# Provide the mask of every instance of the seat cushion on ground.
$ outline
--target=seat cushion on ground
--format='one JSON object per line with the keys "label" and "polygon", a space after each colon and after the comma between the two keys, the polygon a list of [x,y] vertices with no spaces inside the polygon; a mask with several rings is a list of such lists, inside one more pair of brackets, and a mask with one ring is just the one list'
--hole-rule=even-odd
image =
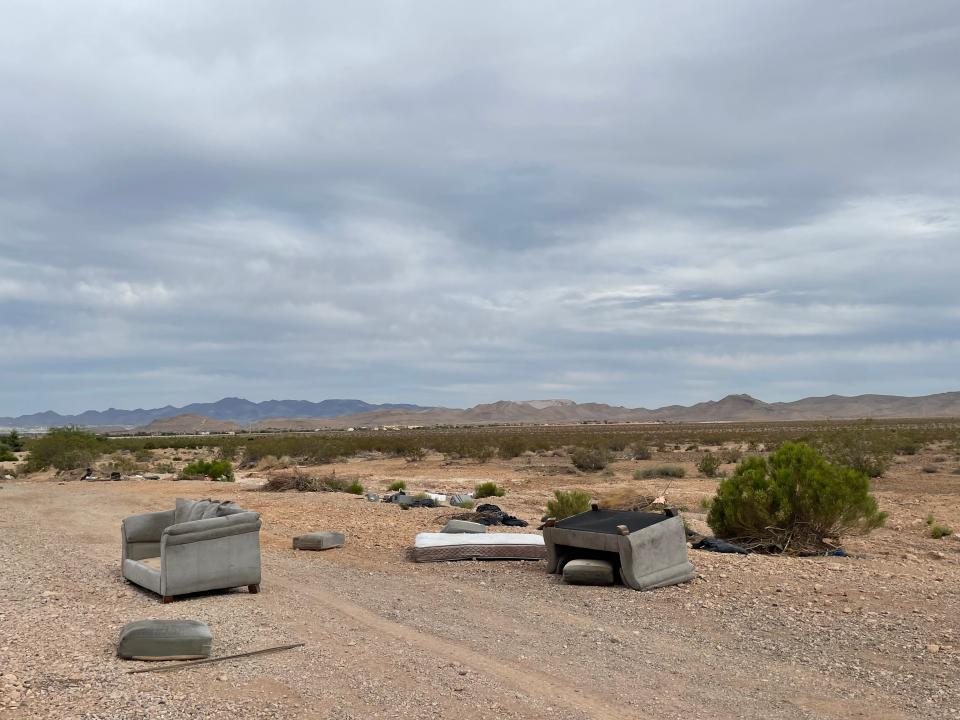
{"label": "seat cushion on ground", "polygon": [[613,565],[608,561],[597,559],[574,559],[565,564],[563,570],[563,581],[572,584],[595,585],[612,585],[614,581],[614,574]]}
{"label": "seat cushion on ground", "polygon": [[441,532],[449,534],[464,533],[473,533],[477,534],[486,533],[486,526],[479,523],[469,521],[454,519],[449,519],[444,528]]}
{"label": "seat cushion on ground", "polygon": [[331,531],[309,533],[293,538],[293,548],[303,550],[323,550],[341,547],[345,544],[345,536],[343,533]]}
{"label": "seat cushion on ground", "polygon": [[177,620],[141,620],[129,623],[120,632],[117,653],[121,658],[143,660],[164,660],[205,658],[210,656],[212,648],[212,633],[206,624],[196,620],[181,619]]}

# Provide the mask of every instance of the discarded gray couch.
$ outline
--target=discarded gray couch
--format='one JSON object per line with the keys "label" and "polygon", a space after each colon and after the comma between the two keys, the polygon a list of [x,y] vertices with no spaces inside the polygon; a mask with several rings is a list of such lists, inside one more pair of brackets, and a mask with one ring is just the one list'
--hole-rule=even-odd
{"label": "discarded gray couch", "polygon": [[671,509],[666,514],[601,510],[595,506],[592,510],[547,525],[542,529],[547,552],[548,573],[562,573],[567,562],[582,558],[608,561],[624,584],[636,590],[648,590],[691,580],[694,576],[694,567],[688,560],[686,540],[682,519]]}
{"label": "discarded gray couch", "polygon": [[171,602],[174,596],[209,590],[247,586],[251,593],[259,592],[261,569],[259,534],[261,523],[259,513],[245,510],[234,504],[208,500],[192,501],[177,497],[175,509],[131,516],[122,521],[122,573],[124,578],[162,596],[164,602]]}

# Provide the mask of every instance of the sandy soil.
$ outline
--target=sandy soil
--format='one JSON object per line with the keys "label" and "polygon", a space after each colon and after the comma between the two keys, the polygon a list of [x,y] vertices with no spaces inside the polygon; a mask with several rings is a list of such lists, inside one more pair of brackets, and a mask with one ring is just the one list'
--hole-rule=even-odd
{"label": "sandy soil", "polygon": [[[404,556],[416,531],[436,529],[449,509],[401,509],[342,494],[268,494],[255,491],[264,473],[244,474],[235,485],[179,481],[65,482],[49,474],[1,483],[0,508],[0,718],[554,718],[871,718],[960,717],[960,541],[926,537],[928,511],[940,522],[960,529],[960,475],[953,475],[954,457],[935,475],[920,471],[931,457],[904,458],[874,486],[883,507],[892,513],[888,527],[847,544],[856,557],[808,559],[690,553],[699,575],[694,582],[649,593],[564,585],[535,562],[412,564]],[[152,595],[124,582],[119,573],[119,523],[125,515],[171,507],[175,496],[231,498],[263,514],[263,587],[259,596],[237,591],[197,595],[164,606]],[[509,491],[496,503],[524,519],[538,520],[551,489],[629,487],[666,496],[697,523],[700,498],[710,496],[717,481],[693,477],[675,482],[630,480],[634,469],[665,460],[618,462],[608,474],[570,475],[564,458],[521,458],[508,462],[447,464],[435,456],[415,464],[393,459],[356,460],[335,466],[338,475],[360,477],[369,490],[382,493],[389,481],[406,478],[411,490],[467,490],[480,480],[496,480]],[[127,675],[132,664],[114,657],[116,635],[123,624],[146,617],[201,618],[214,630],[216,655],[303,640],[304,649],[172,673]],[[344,530],[348,546],[323,554],[290,550],[292,535],[319,529]],[[693,476],[694,462],[674,456]]]}

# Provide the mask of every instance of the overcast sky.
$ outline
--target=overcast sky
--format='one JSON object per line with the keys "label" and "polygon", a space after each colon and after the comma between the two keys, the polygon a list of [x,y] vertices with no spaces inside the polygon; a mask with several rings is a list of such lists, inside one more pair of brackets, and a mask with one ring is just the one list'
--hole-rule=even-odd
{"label": "overcast sky", "polygon": [[649,407],[745,392],[770,401],[833,393],[921,394],[960,389],[960,6],[955,2],[514,2],[311,3],[268,0],[61,3],[7,0],[0,28],[0,415],[188,403],[235,395],[254,399],[343,397],[461,407],[494,400],[557,397]]}

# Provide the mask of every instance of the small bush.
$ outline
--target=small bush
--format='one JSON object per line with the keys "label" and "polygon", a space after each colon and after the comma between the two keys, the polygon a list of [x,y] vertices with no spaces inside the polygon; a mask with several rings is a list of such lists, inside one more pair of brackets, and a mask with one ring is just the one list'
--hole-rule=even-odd
{"label": "small bush", "polygon": [[176,472],[175,467],[171,462],[161,462],[154,465],[153,468],[154,472],[161,473],[167,473],[171,474]]}
{"label": "small bush", "polygon": [[395,492],[397,491],[406,490],[407,486],[406,482],[402,480],[397,480],[388,485],[387,490]]}
{"label": "small bush", "polygon": [[732,476],[721,482],[707,519],[708,523],[718,537],[761,548],[783,551],[821,549],[825,537],[840,539],[845,535],[866,533],[884,523],[887,514],[878,510],[876,501],[869,493],[869,481],[865,473],[830,463],[807,444],[787,442],[768,458],[750,457],[739,464]]}
{"label": "small bush", "polygon": [[0,461],[17,461],[17,456],[12,452],[10,448],[5,445],[0,444]]}
{"label": "small bush", "polygon": [[494,482],[484,482],[475,486],[474,495],[474,499],[480,499],[488,497],[501,497],[505,495],[505,490],[500,487]]}
{"label": "small bush", "polygon": [[652,458],[652,453],[649,447],[642,445],[635,445],[633,448],[633,459],[638,460],[648,460]]}
{"label": "small bush", "polygon": [[934,539],[941,539],[948,536],[952,535],[952,529],[946,526],[934,524],[930,529],[930,537]]}
{"label": "small bush", "polygon": [[636,471],[634,478],[637,479],[670,478],[683,478],[685,475],[685,471],[682,467],[674,465],[660,465]]}
{"label": "small bush", "polygon": [[207,477],[215,481],[231,482],[234,481],[234,474],[232,465],[229,461],[223,460],[205,460],[201,459],[188,464],[181,472],[181,478],[194,477],[198,476]]}
{"label": "small bush", "polygon": [[350,483],[344,488],[344,492],[356,495],[364,495],[364,488],[362,484],[358,480],[354,480],[354,481]]}
{"label": "small bush", "polygon": [[716,477],[721,466],[722,462],[720,458],[708,452],[701,459],[697,466],[698,469],[705,477],[712,478]]}
{"label": "small bush", "polygon": [[409,462],[418,462],[423,460],[427,457],[427,452],[424,448],[418,447],[408,448],[403,454],[403,457]]}
{"label": "small bush", "polygon": [[581,490],[572,490],[568,491],[558,490],[554,490],[554,500],[548,500],[546,507],[546,515],[558,520],[587,511],[591,506],[591,495]]}
{"label": "small bush", "polygon": [[577,469],[590,472],[597,471],[604,469],[609,462],[609,454],[605,449],[598,447],[577,447],[573,452],[571,456],[571,460],[573,464]]}
{"label": "small bush", "polygon": [[700,508],[708,512],[712,506],[714,501],[712,497],[704,497],[700,499],[699,504]]}
{"label": "small bush", "polygon": [[52,428],[46,435],[30,443],[29,448],[30,454],[27,460],[27,469],[31,472],[42,470],[51,466],[58,470],[70,470],[92,466],[107,448],[107,441],[101,437],[74,427]]}
{"label": "small bush", "polygon": [[737,463],[742,459],[743,455],[742,451],[737,448],[726,448],[719,453],[724,463]]}
{"label": "small bush", "polygon": [[472,510],[475,506],[475,501],[468,499],[464,499],[459,502],[454,504],[454,506],[464,509]]}

